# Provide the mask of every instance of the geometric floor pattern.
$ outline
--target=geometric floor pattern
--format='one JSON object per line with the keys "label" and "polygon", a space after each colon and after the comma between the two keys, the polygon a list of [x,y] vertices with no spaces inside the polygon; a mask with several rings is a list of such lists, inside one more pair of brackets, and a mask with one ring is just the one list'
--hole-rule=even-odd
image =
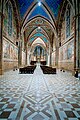
{"label": "geometric floor pattern", "polygon": [[37,68],[35,70],[34,74],[19,74],[19,71],[11,71],[7,72],[2,76],[0,76],[0,120],[80,120],[80,80],[79,80],[74,77],[69,73],[68,72],[64,72],[64,73],[58,70],[57,73],[58,74],[47,75],[49,74],[43,74],[41,69],[38,65]]}

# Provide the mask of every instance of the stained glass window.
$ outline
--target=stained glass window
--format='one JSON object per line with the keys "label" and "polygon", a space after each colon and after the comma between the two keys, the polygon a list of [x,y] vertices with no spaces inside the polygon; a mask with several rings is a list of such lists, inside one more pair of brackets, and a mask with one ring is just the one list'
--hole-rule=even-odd
{"label": "stained glass window", "polygon": [[8,3],[8,33],[11,37],[12,33],[12,7],[10,3]]}
{"label": "stained glass window", "polygon": [[44,49],[40,46],[36,46],[34,51],[34,55],[41,56],[39,55],[44,55]]}
{"label": "stained glass window", "polygon": [[66,37],[67,39],[70,35],[70,7],[68,7],[66,13]]}

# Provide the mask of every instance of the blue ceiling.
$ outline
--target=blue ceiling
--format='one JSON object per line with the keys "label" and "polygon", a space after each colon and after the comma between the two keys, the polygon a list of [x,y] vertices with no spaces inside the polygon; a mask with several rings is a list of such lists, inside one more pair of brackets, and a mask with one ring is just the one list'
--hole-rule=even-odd
{"label": "blue ceiling", "polygon": [[46,42],[47,44],[48,41],[45,36],[41,33],[37,33],[35,34],[30,38],[30,42],[34,41],[36,37],[42,37],[44,42]]}
{"label": "blue ceiling", "polygon": [[60,6],[62,0],[45,0],[45,1],[53,13],[55,17],[57,17]]}
{"label": "blue ceiling", "polygon": [[48,19],[50,20],[50,18],[48,14],[46,12],[44,8],[44,7],[36,5],[36,6],[30,15],[28,19],[28,20],[38,15],[43,16]]}
{"label": "blue ceiling", "polygon": [[[39,0],[18,0],[19,4],[20,13],[21,17],[23,17],[28,9],[32,4],[32,3],[36,1],[37,2],[41,1]],[[43,0],[45,1],[47,5],[53,13],[56,19],[56,17],[57,17],[60,6],[60,4],[62,0]],[[41,6],[38,6],[35,10],[35,12],[31,14],[31,18],[32,17],[36,15],[43,15],[45,17],[46,16],[49,20],[48,16],[49,17],[46,12],[45,10],[45,13]]]}
{"label": "blue ceiling", "polygon": [[33,2],[35,0],[18,0],[19,4],[19,7],[21,16],[22,18],[30,6]]}

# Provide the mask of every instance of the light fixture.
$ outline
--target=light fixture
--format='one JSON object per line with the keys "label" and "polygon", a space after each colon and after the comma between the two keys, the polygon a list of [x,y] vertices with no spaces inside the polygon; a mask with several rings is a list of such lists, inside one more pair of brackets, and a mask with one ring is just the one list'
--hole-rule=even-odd
{"label": "light fixture", "polygon": [[41,6],[41,2],[38,2],[38,5]]}
{"label": "light fixture", "polygon": [[40,29],[40,27],[37,28]]}

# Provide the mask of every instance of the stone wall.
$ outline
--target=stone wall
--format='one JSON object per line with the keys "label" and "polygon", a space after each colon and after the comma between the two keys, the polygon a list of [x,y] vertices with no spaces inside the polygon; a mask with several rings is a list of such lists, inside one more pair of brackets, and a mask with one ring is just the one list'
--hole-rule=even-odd
{"label": "stone wall", "polygon": [[55,67],[56,65],[56,48],[57,40],[54,34],[53,41],[53,46],[52,59],[52,67]]}
{"label": "stone wall", "polygon": [[72,39],[59,48],[59,65],[58,63],[59,67],[59,68],[63,68],[68,70],[72,70],[73,72],[74,66],[74,39]]}
{"label": "stone wall", "polygon": [[4,72],[6,70],[13,69],[16,65],[18,68],[18,45],[16,45],[17,37],[17,31],[16,22],[14,14],[13,7],[10,1],[8,1],[5,5],[4,13],[3,28],[3,66]]}
{"label": "stone wall", "polygon": [[66,35],[66,15],[64,15],[64,18],[62,22],[61,35],[61,40],[60,38],[61,42],[61,46],[59,48],[59,55],[58,66],[59,68],[63,68],[67,70],[73,71],[74,67],[74,21],[72,12],[71,11],[70,22],[70,34],[67,38]]}

